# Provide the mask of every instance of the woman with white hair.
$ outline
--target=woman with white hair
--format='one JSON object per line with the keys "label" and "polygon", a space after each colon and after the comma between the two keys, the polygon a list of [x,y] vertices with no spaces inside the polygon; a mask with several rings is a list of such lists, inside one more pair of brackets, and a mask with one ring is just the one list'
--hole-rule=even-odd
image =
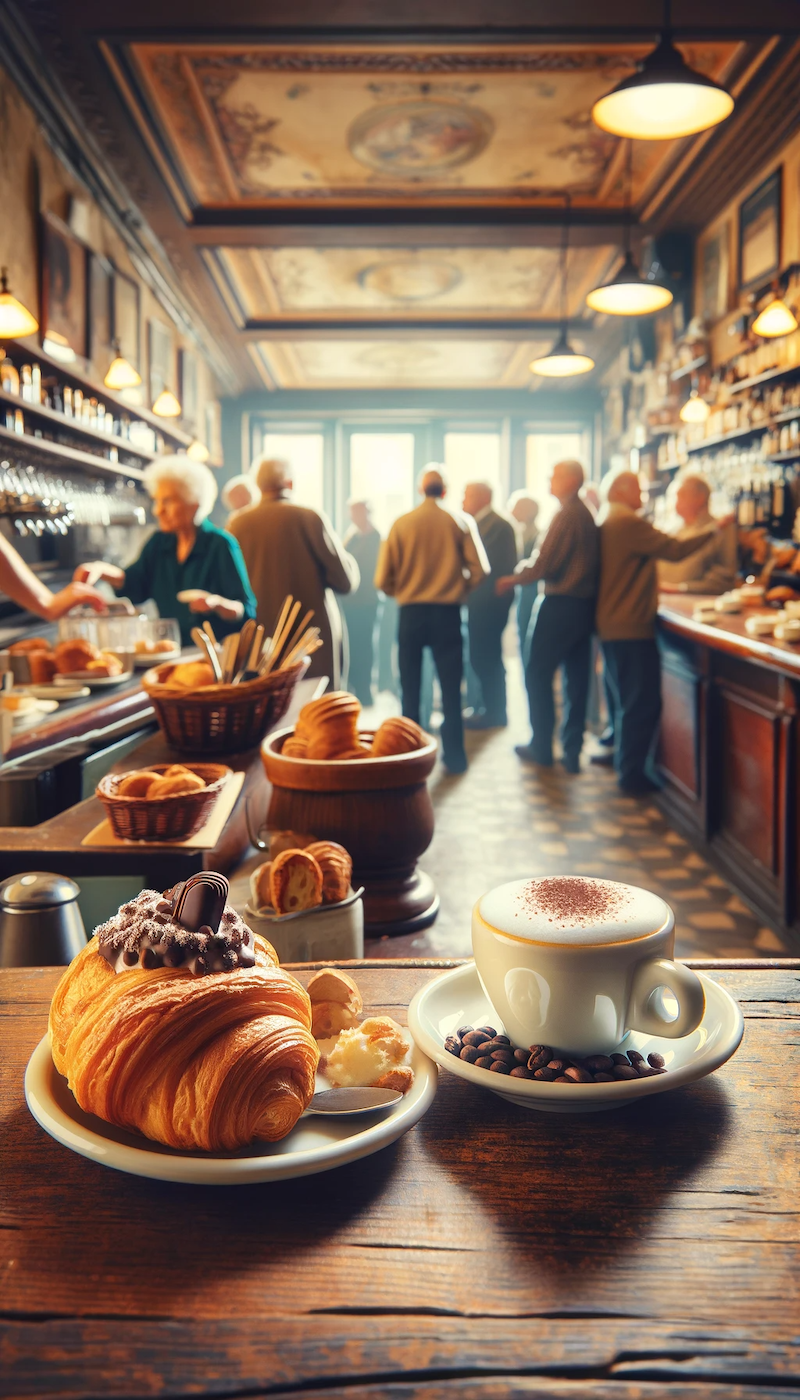
{"label": "woman with white hair", "polygon": [[[220,636],[238,629],[245,618],[255,617],[255,600],[237,540],[207,520],[217,496],[217,484],[209,468],[183,455],[160,457],[146,468],[143,481],[153,501],[152,510],[159,529],[146,542],[138,558],[124,570],[102,561],[81,565],[74,573],[75,582],[93,583],[105,578],[117,593],[138,604],[152,598],[162,617],[177,618],[183,643],[189,644],[196,614],[215,614],[215,630]],[[195,595],[189,603],[178,602],[178,595],[190,589]]]}
{"label": "woman with white hair", "polygon": [[261,498],[261,492],[253,476],[246,474],[231,477],[223,486],[220,495],[221,503],[229,513],[228,525],[238,512],[258,504]]}

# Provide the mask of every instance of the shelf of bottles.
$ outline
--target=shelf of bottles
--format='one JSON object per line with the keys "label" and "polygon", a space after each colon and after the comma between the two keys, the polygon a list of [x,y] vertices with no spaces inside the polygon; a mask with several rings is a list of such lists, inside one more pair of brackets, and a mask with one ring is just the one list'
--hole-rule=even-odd
{"label": "shelf of bottles", "polygon": [[36,356],[17,345],[8,345],[0,362],[0,455],[12,449],[14,437],[25,439],[32,449],[39,444],[42,455],[103,475],[118,474],[133,480],[140,477],[143,468],[159,454],[187,444],[190,440],[180,429],[163,426],[145,410],[124,403],[117,396],[65,367],[61,367],[42,353]]}
{"label": "shelf of bottles", "polygon": [[119,477],[113,486],[99,481],[66,475],[19,462],[1,461],[0,466],[0,517],[9,520],[14,531],[21,537],[66,536],[72,526],[143,526],[147,519],[142,496],[135,483]]}

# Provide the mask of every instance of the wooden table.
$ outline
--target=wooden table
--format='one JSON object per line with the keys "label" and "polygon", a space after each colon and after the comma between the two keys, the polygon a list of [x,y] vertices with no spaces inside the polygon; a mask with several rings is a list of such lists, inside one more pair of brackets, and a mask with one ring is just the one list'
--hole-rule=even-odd
{"label": "wooden table", "polygon": [[[741,1000],[747,1022],[743,1044],[730,1063],[705,1081],[622,1110],[581,1117],[528,1114],[443,1072],[435,1104],[417,1127],[382,1153],[327,1175],[239,1190],[168,1185],[104,1170],[46,1137],[28,1113],[22,1094],[23,1067],[44,1030],[56,969],[0,971],[0,1316],[0,1394],[7,1396],[302,1396],[490,1397],[507,1395],[589,1400],[776,1400],[800,1389],[800,1136],[800,960],[700,964]],[[413,991],[449,964],[361,963],[356,972],[367,1005],[403,1017]]]}

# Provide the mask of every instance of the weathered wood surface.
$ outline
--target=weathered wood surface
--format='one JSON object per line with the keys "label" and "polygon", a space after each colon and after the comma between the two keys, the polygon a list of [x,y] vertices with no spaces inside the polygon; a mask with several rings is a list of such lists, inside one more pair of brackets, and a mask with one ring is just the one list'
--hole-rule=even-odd
{"label": "weathered wood surface", "polygon": [[[108,1171],[68,1152],[40,1131],[23,1104],[22,1079],[27,1058],[43,1032],[57,971],[45,969],[0,972],[0,1395],[11,1396],[261,1395],[431,1397],[568,1396],[578,1400],[756,1400],[800,1390],[800,961],[772,961],[751,968],[717,963],[712,974],[743,1003],[746,1039],[731,1062],[699,1084],[612,1113],[575,1118],[526,1113],[443,1073],[435,1103],[424,1120],[398,1143],[369,1159],[314,1178],[235,1189],[168,1185]],[[363,963],[357,974],[368,1006],[403,1017],[413,990],[440,972],[440,964]]]}

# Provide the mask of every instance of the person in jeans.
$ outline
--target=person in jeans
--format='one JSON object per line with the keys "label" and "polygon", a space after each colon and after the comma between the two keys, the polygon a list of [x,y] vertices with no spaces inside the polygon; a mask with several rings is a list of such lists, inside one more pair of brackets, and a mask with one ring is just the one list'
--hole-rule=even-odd
{"label": "person in jeans", "polygon": [[[532,554],[538,542],[539,534],[536,523],[539,511],[538,502],[525,490],[517,490],[509,498],[506,509],[517,525],[519,537],[519,556],[527,560]],[[538,581],[518,588],[516,609],[520,651],[524,671],[527,665],[529,650],[529,628],[532,611],[539,592]]]}
{"label": "person in jeans", "polygon": [[398,649],[403,715],[419,723],[421,675],[423,648],[431,648],[442,692],[443,721],[441,733],[444,764],[450,773],[461,773],[467,768],[461,708],[461,688],[463,672],[463,648],[461,628],[461,603],[491,570],[472,518],[449,510],[442,505],[447,486],[441,467],[430,463],[420,478],[421,506],[396,520],[381,548],[374,585],[399,603]]}
{"label": "person in jeans", "polygon": [[638,514],[642,502],[639,481],[635,473],[626,470],[611,478],[606,491],[607,507],[600,524],[601,566],[596,619],[614,708],[615,766],[621,791],[639,797],[659,789],[650,771],[661,711],[660,657],[655,637],[658,602],[657,560],[677,562],[691,556],[729,526],[732,515],[683,540],[660,531]]}
{"label": "person in jeans", "polygon": [[497,579],[515,568],[518,560],[517,538],[513,523],[492,508],[493,492],[488,483],[472,482],[464,488],[463,511],[474,518],[492,573],[472,590],[467,601],[469,654],[470,662],[479,682],[481,703],[465,721],[466,728],[483,729],[507,726],[506,678],[502,652],[502,640],[512,601],[511,596],[499,597],[494,586]]}
{"label": "person in jeans", "polygon": [[598,531],[591,513],[578,495],[585,479],[581,463],[569,459],[554,465],[549,488],[560,504],[540,547],[514,574],[498,580],[498,592],[510,591],[518,582],[527,585],[543,579],[544,592],[535,605],[526,675],[532,731],[531,742],[515,748],[522,760],[552,767],[555,718],[553,687],[556,671],[564,669],[564,700],[561,736],[564,768],[577,774],[583,740],[590,673],[590,662],[599,558]]}
{"label": "person in jeans", "polygon": [[347,686],[365,707],[373,703],[372,680],[375,658],[375,633],[379,607],[379,595],[373,580],[380,549],[381,537],[372,522],[369,501],[353,499],[348,502],[351,526],[343,538],[343,548],[358,564],[360,579],[358,588],[343,596],[341,605],[347,627],[349,654]]}

